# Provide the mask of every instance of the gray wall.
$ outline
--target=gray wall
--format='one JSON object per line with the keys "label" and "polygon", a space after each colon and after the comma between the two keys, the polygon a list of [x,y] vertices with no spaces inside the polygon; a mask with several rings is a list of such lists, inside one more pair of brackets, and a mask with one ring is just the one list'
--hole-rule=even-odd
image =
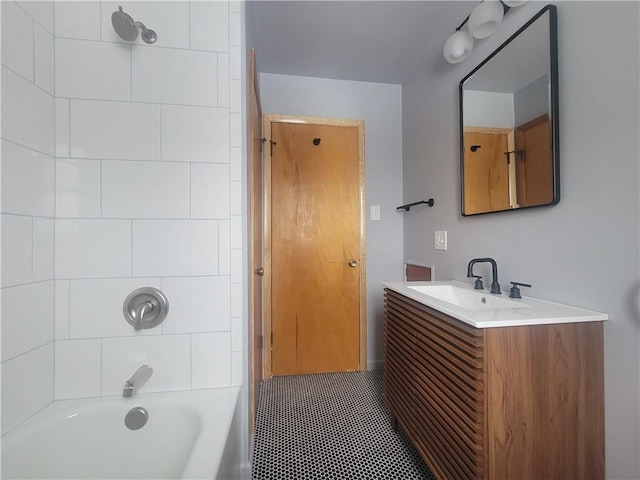
{"label": "gray wall", "polygon": [[[367,356],[369,368],[380,368],[382,358],[382,346],[383,304],[381,282],[402,280],[402,214],[395,211],[402,198],[402,151],[401,86],[395,85],[268,74],[260,74],[260,84],[263,113],[365,120],[366,199],[367,283]],[[370,221],[370,205],[380,205],[381,221]]]}
{"label": "gray wall", "polygon": [[548,101],[549,89],[549,80],[548,75],[544,75],[520,90],[514,94],[514,106],[515,126],[520,126],[525,123],[549,112],[549,105]]}
{"label": "gray wall", "polygon": [[464,126],[481,127],[508,128],[514,128],[515,124],[514,115],[514,94],[482,91],[465,90],[464,95],[464,115],[463,122]]}
{"label": "gray wall", "polygon": [[[458,138],[458,82],[486,56],[545,4],[532,1],[508,13],[498,33],[478,43],[467,62],[451,66],[443,60],[440,48],[445,39],[433,47],[403,87],[404,200],[410,201],[427,193],[437,201],[434,208],[413,211],[404,218],[404,257],[435,264],[439,278],[464,279],[469,258],[487,256],[497,259],[503,287],[511,280],[533,283],[530,295],[609,313],[610,319],[605,325],[606,462],[608,479],[639,479],[639,324],[638,301],[639,275],[639,32],[639,7],[637,2],[558,2],[562,198],[558,206],[464,218],[460,217]],[[448,230],[449,251],[433,251],[434,230]],[[451,19],[451,32],[461,19]],[[489,276],[491,272],[480,269],[479,273]]]}

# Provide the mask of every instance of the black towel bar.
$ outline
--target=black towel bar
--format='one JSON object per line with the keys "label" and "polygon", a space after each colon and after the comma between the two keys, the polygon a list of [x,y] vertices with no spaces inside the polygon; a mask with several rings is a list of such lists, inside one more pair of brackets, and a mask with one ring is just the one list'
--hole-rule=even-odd
{"label": "black towel bar", "polygon": [[434,202],[433,197],[429,199],[407,204],[397,207],[396,210],[401,211],[399,210],[404,210],[408,212],[412,206],[414,206],[422,204],[426,204],[430,207],[434,206]]}

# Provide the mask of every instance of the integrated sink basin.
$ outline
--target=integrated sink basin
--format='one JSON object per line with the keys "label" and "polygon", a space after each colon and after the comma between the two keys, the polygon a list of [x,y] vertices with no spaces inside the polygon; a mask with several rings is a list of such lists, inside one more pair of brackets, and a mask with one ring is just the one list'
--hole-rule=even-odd
{"label": "integrated sink basin", "polygon": [[451,284],[444,285],[430,285],[410,286],[406,287],[420,293],[451,304],[461,308],[474,310],[483,309],[520,308],[528,307],[529,305],[504,298],[497,295],[489,294],[485,291],[477,291],[459,287]]}
{"label": "integrated sink basin", "polygon": [[488,289],[476,291],[471,284],[453,280],[451,281],[389,282],[382,283],[384,288],[393,291],[477,328],[509,327],[515,326],[600,321],[608,319],[606,314],[526,296],[519,299],[511,299],[506,292],[499,294],[491,294]]}

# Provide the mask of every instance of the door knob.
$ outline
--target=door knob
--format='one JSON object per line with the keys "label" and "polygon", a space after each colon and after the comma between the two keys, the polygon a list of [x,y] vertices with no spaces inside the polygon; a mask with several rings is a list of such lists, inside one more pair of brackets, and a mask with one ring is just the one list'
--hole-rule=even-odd
{"label": "door knob", "polygon": [[254,270],[254,274],[258,276],[263,276],[264,274],[264,269],[263,267],[259,267]]}
{"label": "door knob", "polygon": [[354,259],[350,259],[348,262],[348,264],[350,267],[355,268],[357,265],[357,261]]}

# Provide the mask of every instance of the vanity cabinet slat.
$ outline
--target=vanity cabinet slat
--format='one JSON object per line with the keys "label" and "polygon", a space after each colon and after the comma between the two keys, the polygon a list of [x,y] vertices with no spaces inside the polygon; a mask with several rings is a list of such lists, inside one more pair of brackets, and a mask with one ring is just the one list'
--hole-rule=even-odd
{"label": "vanity cabinet slat", "polygon": [[389,388],[384,389],[384,399],[393,411],[398,412],[397,417],[406,431],[406,423],[415,423],[412,408],[417,402],[411,371],[405,366],[413,364],[414,349],[409,346],[415,343],[413,329],[403,317],[392,313],[385,304],[384,340],[385,344],[384,353],[385,371],[388,375],[385,381]]}
{"label": "vanity cabinet slat", "polygon": [[[485,460],[484,433],[484,361],[482,339],[477,330],[455,322],[435,311],[427,311],[426,307],[390,290],[385,290],[385,363],[389,357],[392,362],[389,369],[385,364],[385,395],[392,411],[409,437],[435,473],[442,478],[453,479],[468,479],[481,478]],[[394,391],[393,375],[398,375],[413,385],[402,388],[413,399],[413,409],[401,407],[401,412],[395,411],[394,406],[403,404],[402,392]],[[412,359],[411,363],[405,364],[403,373],[396,360],[402,357]],[[403,332],[401,339],[392,339],[387,336],[399,331]],[[402,418],[402,413],[411,410],[411,418]],[[410,354],[399,352],[401,348],[409,350]]]}
{"label": "vanity cabinet slat", "polygon": [[602,322],[592,322],[493,328],[475,328],[389,289],[385,289],[385,357],[384,396],[394,416],[412,441],[436,477],[442,479],[529,479],[604,478],[604,436],[603,331]]}
{"label": "vanity cabinet slat", "polygon": [[472,355],[478,355],[476,348],[482,345],[482,333],[477,329],[454,319],[437,311],[408,298],[394,292],[389,292],[386,297],[389,306],[396,308],[406,313],[411,313],[415,316],[421,318],[423,312],[428,312],[434,318],[440,320],[436,326],[441,336],[447,336],[450,342],[454,343],[458,347]]}

